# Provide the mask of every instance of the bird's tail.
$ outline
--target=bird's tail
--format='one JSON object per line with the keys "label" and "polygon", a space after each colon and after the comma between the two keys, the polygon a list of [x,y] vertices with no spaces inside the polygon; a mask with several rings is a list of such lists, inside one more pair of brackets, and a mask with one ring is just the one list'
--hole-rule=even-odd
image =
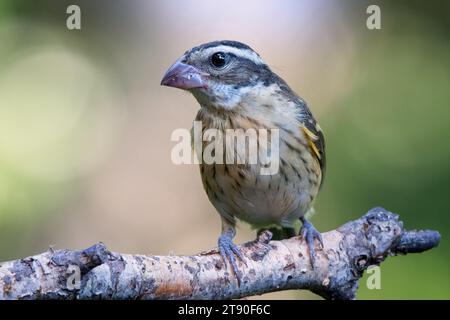
{"label": "bird's tail", "polygon": [[[272,235],[272,240],[281,240],[290,238],[295,236],[299,234],[298,230],[300,229],[298,223],[294,222],[291,226],[288,222],[286,225],[279,226],[275,226],[270,228],[260,229],[257,232],[257,234],[261,233],[262,231],[267,230],[271,232],[273,236]],[[312,206],[306,213],[304,217],[308,219],[315,214],[315,210]],[[299,222],[298,219],[297,222]]]}
{"label": "bird's tail", "polygon": [[272,240],[280,240],[287,239],[293,237],[297,235],[296,231],[294,227],[271,227],[273,228],[263,229],[259,229],[257,233],[259,234],[261,232],[267,230],[271,232],[273,236],[272,235]]}

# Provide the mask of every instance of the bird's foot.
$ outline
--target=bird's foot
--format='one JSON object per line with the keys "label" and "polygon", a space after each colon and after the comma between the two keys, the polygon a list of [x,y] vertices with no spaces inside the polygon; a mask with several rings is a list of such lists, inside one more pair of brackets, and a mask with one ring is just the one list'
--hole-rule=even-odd
{"label": "bird's foot", "polygon": [[301,226],[300,234],[305,241],[306,241],[309,251],[310,255],[310,259],[312,268],[314,268],[314,266],[316,258],[315,245],[314,240],[317,239],[320,245],[321,249],[323,249],[323,242],[321,233],[317,231],[313,225],[310,222],[303,218],[302,220],[301,218],[302,224],[302,228]]}
{"label": "bird's foot", "polygon": [[227,266],[227,262],[231,262],[230,263],[238,281],[238,285],[240,285],[242,280],[237,265],[236,256],[246,265],[244,258],[240,250],[236,244],[234,244],[232,238],[228,234],[224,234],[219,237],[218,242],[218,246],[219,252],[224,262],[225,266]]}

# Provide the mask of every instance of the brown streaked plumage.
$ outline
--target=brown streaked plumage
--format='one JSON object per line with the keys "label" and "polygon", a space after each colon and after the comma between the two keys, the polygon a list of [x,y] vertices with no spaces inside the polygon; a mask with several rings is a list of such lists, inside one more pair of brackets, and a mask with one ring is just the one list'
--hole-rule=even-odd
{"label": "brown streaked plumage", "polygon": [[[321,236],[305,218],[322,184],[325,170],[325,145],[323,133],[303,100],[295,94],[281,78],[271,71],[258,54],[245,44],[233,41],[215,41],[188,50],[167,72],[161,84],[189,90],[202,105],[195,120],[202,122],[202,130],[215,129],[220,133],[225,147],[223,158],[227,159],[227,150],[234,150],[239,156],[238,144],[232,144],[225,136],[231,128],[236,136],[242,137],[247,129],[279,129],[279,171],[270,175],[261,175],[261,169],[266,166],[260,162],[252,164],[224,163],[200,164],[201,174],[204,187],[210,200],[222,217],[222,234],[219,238],[219,250],[225,260],[229,260],[240,281],[235,254],[245,263],[245,259],[232,241],[235,234],[236,219],[243,220],[258,228],[278,225],[288,229],[293,229],[293,223],[299,218],[303,223],[301,232],[309,246],[312,266],[315,258],[314,238],[321,242]],[[261,136],[257,136],[258,150],[275,152],[274,146],[265,143]],[[205,148],[210,142],[203,142]]]}

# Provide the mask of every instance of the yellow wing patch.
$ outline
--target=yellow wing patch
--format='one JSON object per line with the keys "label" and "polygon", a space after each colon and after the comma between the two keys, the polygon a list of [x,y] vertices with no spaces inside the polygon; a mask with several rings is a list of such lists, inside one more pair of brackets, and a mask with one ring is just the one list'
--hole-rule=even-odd
{"label": "yellow wing patch", "polygon": [[315,155],[318,159],[322,159],[322,157],[321,153],[318,148],[315,142],[319,140],[319,137],[310,130],[305,126],[302,126],[303,131],[307,140],[309,146],[314,153]]}

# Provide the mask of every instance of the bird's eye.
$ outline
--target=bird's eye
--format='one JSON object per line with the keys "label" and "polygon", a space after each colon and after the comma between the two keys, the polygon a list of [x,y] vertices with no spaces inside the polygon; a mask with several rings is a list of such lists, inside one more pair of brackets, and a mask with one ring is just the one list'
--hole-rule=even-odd
{"label": "bird's eye", "polygon": [[211,61],[212,65],[218,68],[221,68],[225,66],[227,62],[227,55],[223,52],[215,52],[211,57]]}

